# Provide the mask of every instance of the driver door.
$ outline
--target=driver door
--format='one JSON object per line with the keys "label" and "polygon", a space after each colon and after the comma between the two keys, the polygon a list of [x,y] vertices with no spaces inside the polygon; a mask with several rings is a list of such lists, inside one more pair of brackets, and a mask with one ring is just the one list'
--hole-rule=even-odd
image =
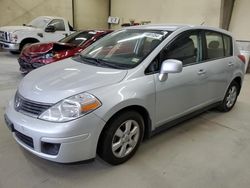
{"label": "driver door", "polygon": [[68,36],[68,31],[66,31],[64,20],[60,19],[54,19],[46,26],[50,26],[51,25],[55,27],[55,32],[44,32],[45,38],[44,36],[45,41],[58,41],[67,36]]}
{"label": "driver door", "polygon": [[[199,62],[201,58],[201,54],[202,50],[201,46],[201,35],[199,31],[189,31],[181,34],[172,42],[164,48],[163,48],[158,57],[158,61],[162,62],[167,59],[175,59],[179,60],[183,62],[183,71],[180,73],[168,74],[168,79],[165,81],[160,81],[158,77],[159,73],[154,75],[155,82],[156,86],[156,126],[159,126],[165,123],[180,117],[193,111],[201,106],[206,102],[206,92],[204,92],[207,86],[207,75],[200,72],[203,65]],[[161,65],[159,64],[159,70]]]}

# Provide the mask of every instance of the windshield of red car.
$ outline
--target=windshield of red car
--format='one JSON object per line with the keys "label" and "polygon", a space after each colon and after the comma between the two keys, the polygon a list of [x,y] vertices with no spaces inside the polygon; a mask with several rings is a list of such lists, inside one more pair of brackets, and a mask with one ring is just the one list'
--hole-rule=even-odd
{"label": "windshield of red car", "polygon": [[82,32],[76,32],[72,34],[67,37],[60,40],[59,42],[66,43],[74,44],[77,45],[81,45],[91,38],[96,35],[96,32],[94,31],[86,31]]}

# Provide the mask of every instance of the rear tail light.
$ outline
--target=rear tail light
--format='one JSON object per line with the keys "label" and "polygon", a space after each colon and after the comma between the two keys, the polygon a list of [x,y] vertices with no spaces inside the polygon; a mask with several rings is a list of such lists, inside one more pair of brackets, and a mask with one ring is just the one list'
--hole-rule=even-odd
{"label": "rear tail light", "polygon": [[244,55],[238,55],[238,58],[244,63],[246,63],[246,59]]}

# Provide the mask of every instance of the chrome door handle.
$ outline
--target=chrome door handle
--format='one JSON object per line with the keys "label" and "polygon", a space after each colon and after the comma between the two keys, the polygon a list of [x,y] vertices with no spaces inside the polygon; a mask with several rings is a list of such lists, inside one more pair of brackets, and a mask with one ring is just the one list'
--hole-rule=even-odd
{"label": "chrome door handle", "polygon": [[202,69],[198,71],[197,74],[199,75],[203,75],[207,72],[206,71]]}
{"label": "chrome door handle", "polygon": [[228,65],[230,67],[231,67],[235,64],[233,62],[229,62]]}

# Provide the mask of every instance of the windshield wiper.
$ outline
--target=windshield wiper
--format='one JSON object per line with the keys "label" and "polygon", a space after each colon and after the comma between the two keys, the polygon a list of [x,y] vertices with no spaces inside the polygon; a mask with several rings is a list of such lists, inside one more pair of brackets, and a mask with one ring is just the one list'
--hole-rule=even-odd
{"label": "windshield wiper", "polygon": [[89,64],[90,63],[95,65],[100,66],[99,61],[98,63],[97,59],[84,56],[80,55],[81,59],[85,62]]}
{"label": "windshield wiper", "polygon": [[115,64],[103,59],[98,59],[99,62],[109,67],[116,68],[117,69],[121,69],[128,68],[131,66],[127,66],[124,64]]}
{"label": "windshield wiper", "polygon": [[96,65],[96,66],[109,67],[117,69],[124,69],[124,67],[122,66],[116,65],[105,60],[96,58],[88,57],[80,55],[81,59],[88,63],[90,63]]}

